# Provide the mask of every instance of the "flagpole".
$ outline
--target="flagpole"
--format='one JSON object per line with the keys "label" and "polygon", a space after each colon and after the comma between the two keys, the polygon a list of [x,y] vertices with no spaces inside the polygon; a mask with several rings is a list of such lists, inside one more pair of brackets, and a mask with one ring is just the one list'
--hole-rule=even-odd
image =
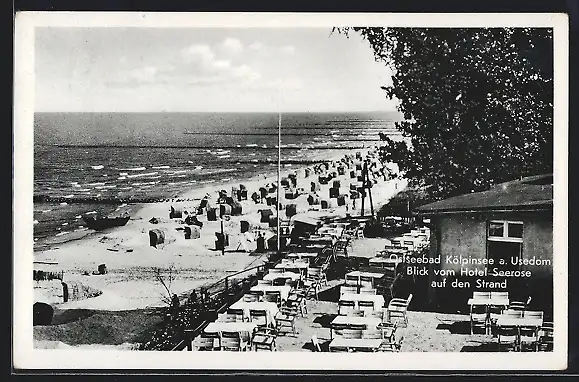
{"label": "flagpole", "polygon": [[282,253],[281,252],[280,243],[280,234],[281,236],[280,227],[279,213],[280,195],[280,184],[281,162],[281,112],[279,112],[278,119],[278,160],[277,183],[277,204],[276,208],[277,212],[277,244],[278,254]]}

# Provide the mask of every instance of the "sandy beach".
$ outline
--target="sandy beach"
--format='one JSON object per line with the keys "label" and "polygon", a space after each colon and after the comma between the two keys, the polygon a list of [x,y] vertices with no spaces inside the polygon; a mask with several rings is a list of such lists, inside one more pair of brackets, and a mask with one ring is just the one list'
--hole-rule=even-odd
{"label": "sandy beach", "polygon": [[[166,293],[163,287],[155,278],[155,269],[161,269],[161,273],[167,277],[170,271],[174,277],[171,286],[171,293],[182,294],[208,282],[215,281],[227,275],[265,262],[266,256],[250,253],[256,249],[256,242],[248,240],[248,235],[240,233],[240,220],[248,221],[252,228],[249,236],[255,238],[260,231],[268,237],[274,235],[266,222],[261,224],[259,210],[271,208],[275,215],[275,206],[268,206],[265,202],[256,204],[251,198],[251,194],[267,184],[277,184],[277,176],[262,175],[243,182],[235,181],[215,183],[189,190],[173,200],[142,205],[137,208],[126,226],[95,233],[83,238],[58,245],[48,250],[35,253],[35,261],[49,261],[58,262],[57,268],[64,271],[64,282],[74,281],[103,292],[99,296],[65,303],[59,302],[58,298],[36,284],[35,291],[35,301],[44,301],[61,310],[72,309],[85,309],[115,311],[163,306],[162,298]],[[224,222],[224,232],[229,234],[229,244],[223,256],[220,250],[215,250],[216,232],[220,232],[220,221],[207,221],[207,214],[196,216],[203,224],[199,238],[186,240],[182,230],[176,230],[185,226],[181,219],[169,219],[171,206],[179,207],[186,211],[196,211],[201,199],[207,195],[212,206],[217,206],[218,191],[223,189],[231,193],[232,187],[238,187],[241,183],[248,189],[248,200],[241,201],[243,213]],[[311,166],[282,167],[281,178],[293,172],[297,174],[297,187],[305,188],[305,193],[292,200],[285,200],[283,188],[280,192],[280,201],[285,209],[285,204],[296,204],[298,214],[319,214],[319,206],[310,206],[307,200],[311,181],[318,181],[318,175],[313,173],[306,179],[304,169]],[[382,177],[371,189],[375,212],[394,195],[406,186],[404,178],[385,181]],[[357,200],[357,209],[352,210],[351,200],[347,199],[347,206],[337,206],[336,199],[329,199],[330,184],[322,185],[318,193],[321,199],[329,200],[332,206],[324,212],[344,216],[347,212],[354,216],[360,214],[360,200]],[[165,243],[155,248],[149,245],[149,230],[154,228],[166,231]],[[350,178],[348,169],[345,174],[335,178],[341,182],[340,193],[347,194],[349,184],[357,180]],[[101,275],[92,274],[101,263],[106,265],[108,273]],[[330,159],[336,161],[342,158],[345,153],[336,151]],[[285,210],[280,210],[280,219],[286,219]],[[370,213],[368,197],[366,198],[366,214]],[[153,216],[158,219],[157,225],[149,222]],[[359,151],[365,153],[368,149]]]}

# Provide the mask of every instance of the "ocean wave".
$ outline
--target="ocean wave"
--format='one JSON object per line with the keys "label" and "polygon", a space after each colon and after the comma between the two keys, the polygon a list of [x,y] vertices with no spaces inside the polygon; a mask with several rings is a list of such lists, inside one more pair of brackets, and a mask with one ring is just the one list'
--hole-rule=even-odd
{"label": "ocean wave", "polygon": [[147,173],[131,175],[128,175],[127,178],[134,178],[139,177],[150,176],[158,174],[158,172],[150,172],[152,173]]}
{"label": "ocean wave", "polygon": [[178,174],[185,173],[188,171],[186,170],[179,170],[175,171],[168,175],[174,175]]}
{"label": "ocean wave", "polygon": [[223,159],[231,157],[230,155],[222,155],[218,156],[219,159]]}
{"label": "ocean wave", "polygon": [[96,211],[91,211],[84,214],[88,215],[91,214],[95,214],[98,212]]}
{"label": "ocean wave", "polygon": [[64,235],[69,233],[71,233],[67,231],[63,231],[59,233],[58,233],[55,235],[56,237]]}
{"label": "ocean wave", "polygon": [[182,175],[177,175],[174,177],[181,178],[188,176],[184,174]]}
{"label": "ocean wave", "polygon": [[125,176],[129,174],[125,172],[124,172],[119,173],[120,176]]}
{"label": "ocean wave", "polygon": [[93,168],[91,169],[98,170],[103,169],[105,167],[102,165],[94,165],[90,167]]}
{"label": "ocean wave", "polygon": [[146,167],[137,167],[135,168],[126,168],[118,169],[121,171],[141,171],[146,170]]}
{"label": "ocean wave", "polygon": [[43,210],[40,212],[44,213],[47,213],[53,211],[50,209],[48,210]]}
{"label": "ocean wave", "polygon": [[246,144],[246,147],[256,147],[259,145],[255,144]]}
{"label": "ocean wave", "polygon": [[96,183],[91,183],[84,185],[87,186],[101,186],[107,184],[103,182],[98,182]]}
{"label": "ocean wave", "polygon": [[221,173],[225,173],[237,171],[237,169],[230,168],[228,169],[219,169],[211,171],[205,172],[204,171],[203,175],[212,175]]}
{"label": "ocean wave", "polygon": [[156,181],[152,182],[148,182],[134,183],[130,183],[134,186],[152,185],[156,184],[160,183],[158,182],[160,181]]}
{"label": "ocean wave", "polygon": [[74,194],[70,194],[62,197],[65,198],[69,199],[74,197]]}
{"label": "ocean wave", "polygon": [[127,178],[125,176],[121,176],[116,179],[120,180],[124,180]]}
{"label": "ocean wave", "polygon": [[155,169],[168,169],[171,167],[167,165],[162,165],[160,166],[153,166],[150,168]]}
{"label": "ocean wave", "polygon": [[127,187],[118,188],[118,190],[129,190],[133,188],[134,187],[129,187],[131,186]]}
{"label": "ocean wave", "polygon": [[224,178],[220,180],[223,182],[227,182],[231,180],[231,178]]}

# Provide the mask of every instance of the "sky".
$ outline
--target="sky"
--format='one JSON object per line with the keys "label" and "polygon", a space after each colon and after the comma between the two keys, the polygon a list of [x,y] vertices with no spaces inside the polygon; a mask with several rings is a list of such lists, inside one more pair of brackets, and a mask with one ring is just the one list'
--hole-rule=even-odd
{"label": "sky", "polygon": [[388,99],[380,87],[391,83],[391,72],[384,64],[375,62],[371,47],[357,35],[345,36],[324,28],[133,28],[109,27],[99,28],[37,27],[35,31],[35,111],[42,112],[190,112],[323,111],[387,111],[395,109],[397,103]]}

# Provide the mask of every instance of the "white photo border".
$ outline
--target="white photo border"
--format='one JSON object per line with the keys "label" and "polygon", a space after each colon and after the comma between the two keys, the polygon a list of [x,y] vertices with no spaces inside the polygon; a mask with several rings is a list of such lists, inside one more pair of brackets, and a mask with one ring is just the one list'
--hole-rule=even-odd
{"label": "white photo border", "polygon": [[[355,371],[422,370],[502,370],[506,371],[561,370],[567,368],[568,339],[567,332],[568,310],[567,304],[568,290],[568,239],[567,235],[568,217],[568,143],[569,23],[567,14],[547,13],[394,13],[390,14],[364,13],[164,13],[136,12],[20,12],[15,17],[14,116],[14,188],[13,211],[19,211],[14,215],[13,288],[13,367],[19,369],[85,370],[89,369],[222,370],[291,370],[314,371],[349,370]],[[46,26],[71,27],[141,27],[149,28],[186,27],[325,27],[362,25],[392,27],[436,27],[451,28],[474,27],[530,27],[553,28],[554,52],[554,216],[553,224],[554,244],[553,278],[555,339],[553,352],[543,353],[356,353],[261,352],[258,356],[251,352],[244,353],[176,352],[82,350],[67,349],[49,350],[34,349],[32,335],[32,279],[24,276],[32,274],[33,254],[32,243],[33,201],[33,125],[35,80],[34,63],[34,28]]]}

